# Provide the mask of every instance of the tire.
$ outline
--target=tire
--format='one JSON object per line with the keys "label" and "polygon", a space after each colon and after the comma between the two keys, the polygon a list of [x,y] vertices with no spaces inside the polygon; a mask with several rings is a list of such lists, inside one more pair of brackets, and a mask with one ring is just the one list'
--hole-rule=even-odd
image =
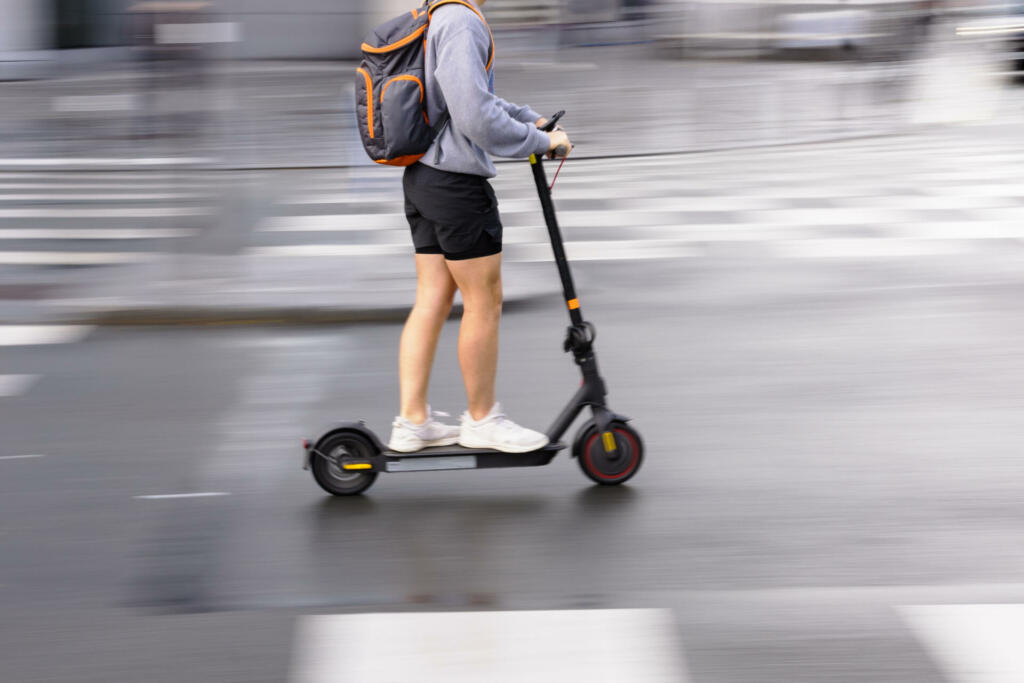
{"label": "tire", "polygon": [[597,484],[608,486],[622,484],[634,476],[641,466],[643,458],[643,443],[638,433],[626,423],[616,421],[609,424],[609,429],[614,435],[616,447],[616,456],[610,459],[605,451],[601,435],[593,423],[588,423],[576,439],[577,445],[575,455],[584,474]]}
{"label": "tire", "polygon": [[317,445],[319,453],[313,452],[311,462],[311,469],[315,480],[322,489],[335,496],[345,496],[358,495],[370,487],[376,479],[378,473],[373,471],[345,471],[338,464],[338,460],[345,455],[368,460],[377,454],[375,446],[365,437],[355,432],[349,431],[332,434]]}

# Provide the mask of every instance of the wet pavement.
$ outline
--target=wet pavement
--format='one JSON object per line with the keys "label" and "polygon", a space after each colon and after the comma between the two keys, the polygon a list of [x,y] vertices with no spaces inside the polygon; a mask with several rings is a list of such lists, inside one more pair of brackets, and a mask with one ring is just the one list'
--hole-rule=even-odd
{"label": "wet pavement", "polygon": [[[276,329],[83,329],[49,344],[27,341],[1,349],[5,371],[35,378],[5,401],[0,507],[5,539],[0,568],[5,675],[9,681],[194,680],[300,681],[292,673],[309,658],[348,661],[345,642],[309,653],[296,640],[314,615],[474,612],[647,609],[668,610],[674,623],[667,644],[698,683],[857,681],[956,682],[904,609],[921,605],[1021,602],[1021,556],[1016,547],[1020,465],[1019,255],[989,254],[782,262],[737,258],[579,264],[584,314],[598,327],[597,348],[613,408],[632,417],[646,444],[645,463],[632,483],[618,489],[593,488],[564,453],[543,469],[383,475],[362,499],[329,499],[300,468],[300,440],[334,419],[361,417],[383,435],[395,408],[396,324]],[[576,386],[575,369],[560,347],[566,312],[554,303],[505,316],[499,388],[512,418],[543,426]],[[432,405],[457,413],[462,407],[452,322],[443,333],[431,396]],[[473,656],[476,641],[451,632],[443,651]],[[388,639],[367,645],[366,655],[385,657],[402,643]],[[570,647],[571,633],[552,633],[550,641]]]}

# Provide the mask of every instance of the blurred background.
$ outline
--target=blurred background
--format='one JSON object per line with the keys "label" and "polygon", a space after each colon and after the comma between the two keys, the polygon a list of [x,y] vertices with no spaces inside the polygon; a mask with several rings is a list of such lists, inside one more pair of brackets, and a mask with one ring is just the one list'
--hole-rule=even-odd
{"label": "blurred background", "polygon": [[[544,103],[548,92],[559,92],[591,154],[679,151],[902,131],[909,122],[989,117],[1001,109],[1001,87],[1020,73],[1021,3],[868,2],[583,0],[504,0],[487,7],[502,53],[500,88],[506,93]],[[2,125],[5,156],[195,157],[230,166],[302,166],[362,162],[352,151],[350,73],[364,33],[405,8],[403,1],[299,0],[287,9],[263,1],[4,0],[5,21],[0,38],[0,77],[6,80]],[[612,131],[623,124],[633,129],[628,144]],[[599,112],[587,107],[597,96],[604,100]]]}
{"label": "blurred background", "polygon": [[[547,114],[560,109],[576,147],[553,189],[585,316],[595,324],[611,408],[630,416],[646,442],[646,464],[623,488],[592,488],[567,456],[542,469],[390,475],[359,499],[328,498],[301,469],[301,443],[333,421],[362,418],[385,439],[397,406],[396,347],[416,286],[398,170],[369,163],[355,131],[352,80],[363,35],[416,3],[397,0],[0,0],[0,680],[14,681],[614,680],[714,683],[1005,683],[1023,681],[1024,553],[1020,538],[1024,389],[1024,313],[1024,3],[863,0],[489,0],[484,10],[495,34],[497,94]],[[532,178],[524,161],[501,161],[495,183],[505,228],[505,309],[498,393],[513,420],[542,429],[579,382],[561,347],[566,317]],[[443,331],[431,393],[433,407],[462,411],[454,318]]]}

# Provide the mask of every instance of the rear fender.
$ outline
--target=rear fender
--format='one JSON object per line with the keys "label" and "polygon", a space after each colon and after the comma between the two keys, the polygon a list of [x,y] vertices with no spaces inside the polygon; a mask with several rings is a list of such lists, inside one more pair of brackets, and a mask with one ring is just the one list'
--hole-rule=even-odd
{"label": "rear fender", "polygon": [[312,456],[318,452],[321,444],[330,437],[341,432],[356,432],[370,441],[376,449],[378,454],[385,450],[384,445],[380,442],[375,433],[370,430],[362,420],[355,422],[343,422],[335,423],[315,439],[303,439],[303,446],[304,453],[302,466],[304,470],[309,470]]}

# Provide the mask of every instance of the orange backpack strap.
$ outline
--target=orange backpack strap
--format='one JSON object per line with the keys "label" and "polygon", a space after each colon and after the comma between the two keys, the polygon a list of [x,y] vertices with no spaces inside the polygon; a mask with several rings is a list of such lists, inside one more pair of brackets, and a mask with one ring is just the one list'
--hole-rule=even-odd
{"label": "orange backpack strap", "polygon": [[488,31],[491,42],[488,61],[486,67],[488,71],[492,68],[495,50],[495,44],[492,32],[484,16],[475,5],[469,0],[437,0],[436,2],[430,3],[427,12],[431,15],[438,7],[448,4],[457,4],[465,6],[475,13],[484,24]]}

